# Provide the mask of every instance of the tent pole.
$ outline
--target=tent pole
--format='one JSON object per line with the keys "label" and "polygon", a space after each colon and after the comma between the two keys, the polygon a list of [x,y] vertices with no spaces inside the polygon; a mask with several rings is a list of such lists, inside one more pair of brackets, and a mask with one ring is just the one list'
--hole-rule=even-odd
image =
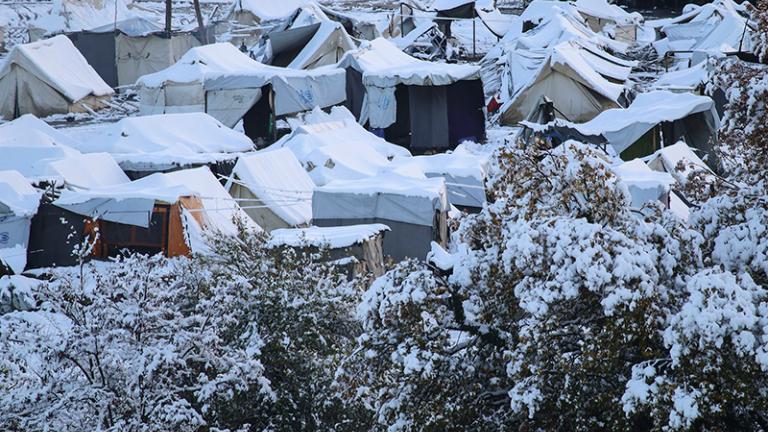
{"label": "tent pole", "polygon": [[405,36],[404,31],[404,11],[403,4],[401,1],[400,6],[400,20],[401,20],[400,24],[401,30],[401,34],[400,36],[401,38]]}
{"label": "tent pole", "polygon": [[172,18],[172,0],[165,0],[165,30],[168,34],[170,36],[172,28],[171,24]]}
{"label": "tent pole", "polygon": [[476,57],[476,12],[474,8],[473,9],[472,29],[473,47],[473,57]]}

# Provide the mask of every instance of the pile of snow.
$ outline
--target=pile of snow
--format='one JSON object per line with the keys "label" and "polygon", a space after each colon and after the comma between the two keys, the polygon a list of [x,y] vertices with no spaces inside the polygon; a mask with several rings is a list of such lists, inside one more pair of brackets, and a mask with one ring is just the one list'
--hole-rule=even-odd
{"label": "pile of snow", "polygon": [[344,248],[359,244],[391,229],[383,224],[363,224],[361,225],[354,225],[334,227],[316,227],[289,229],[279,229],[272,231],[268,245],[271,247],[279,247],[283,246],[296,247],[327,247],[333,249]]}

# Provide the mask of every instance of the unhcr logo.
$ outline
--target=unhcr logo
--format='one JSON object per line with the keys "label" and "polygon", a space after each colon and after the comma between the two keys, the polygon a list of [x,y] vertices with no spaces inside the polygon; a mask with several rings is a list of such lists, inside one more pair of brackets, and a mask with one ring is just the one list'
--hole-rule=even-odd
{"label": "unhcr logo", "polygon": [[298,96],[301,102],[304,106],[314,106],[315,104],[314,95],[311,90],[307,89],[306,89],[298,91]]}
{"label": "unhcr logo", "polygon": [[10,239],[10,233],[6,231],[4,232],[0,232],[0,244],[5,245],[7,245]]}

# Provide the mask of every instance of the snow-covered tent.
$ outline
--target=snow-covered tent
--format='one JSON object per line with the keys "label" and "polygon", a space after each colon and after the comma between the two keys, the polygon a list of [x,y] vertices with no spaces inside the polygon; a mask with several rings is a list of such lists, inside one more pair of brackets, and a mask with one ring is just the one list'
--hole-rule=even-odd
{"label": "snow-covered tent", "polygon": [[363,19],[353,13],[349,13],[335,10],[323,5],[319,4],[318,5],[328,18],[341,24],[349,35],[356,39],[363,40],[372,40],[378,37],[382,36],[376,23]]}
{"label": "snow-covered tent", "polygon": [[[749,20],[748,4],[739,4],[732,0],[714,0],[713,2],[700,6],[690,5],[685,13],[676,17],[656,20],[647,22],[663,37],[652,44],[660,56],[665,54],[669,51],[683,51],[694,52],[690,59],[693,64],[705,59],[708,54],[744,52],[753,53],[755,46],[755,37],[759,31],[756,23]],[[686,52],[682,57],[689,56]]]}
{"label": "snow-covered tent", "polygon": [[628,108],[607,110],[590,121],[579,124],[558,120],[545,126],[524,122],[526,126],[560,142],[570,139],[576,139],[586,142],[609,144],[615,153],[625,160],[648,156],[663,147],[670,146],[681,140],[706,154],[710,153],[720,125],[714,101],[706,96],[700,96],[689,93],[674,93],[666,91],[655,91],[646,93],[640,93]]}
{"label": "snow-covered tent", "polygon": [[25,269],[27,261],[27,247],[29,243],[30,229],[32,218],[36,213],[41,199],[42,193],[31,186],[29,181],[17,171],[5,170],[0,170],[0,275],[10,273],[19,274]]}
{"label": "snow-covered tent", "polygon": [[324,119],[320,121],[296,126],[293,131],[265,150],[286,148],[292,151],[316,185],[321,186],[333,180],[354,180],[374,176],[392,168],[390,160],[396,156],[405,157],[411,156],[408,150],[384,140],[364,129],[347,113],[350,117],[339,116],[336,120]]}
{"label": "snow-covered tent", "polygon": [[240,24],[250,26],[255,26],[274,21],[285,20],[292,16],[298,9],[311,2],[308,0],[285,0],[275,1],[253,0],[235,0],[231,5],[229,10],[228,19],[235,21]]}
{"label": "snow-covered tent", "polygon": [[131,117],[125,118],[116,123],[107,125],[94,132],[87,141],[78,144],[78,149],[84,153],[105,152],[111,154],[125,172],[132,178],[138,178],[154,172],[165,172],[204,165],[209,166],[216,174],[228,175],[237,158],[241,153],[253,150],[253,143],[244,135],[228,128],[207,114],[201,113],[182,113]]}
{"label": "snow-covered tent", "polygon": [[29,26],[31,41],[35,41],[51,35],[81,31],[136,17],[157,15],[136,4],[131,0],[53,0],[45,13],[37,15]]}
{"label": "snow-covered tent", "polygon": [[441,64],[416,59],[402,52],[390,42],[381,37],[345,55],[338,65],[347,70],[347,106],[361,124],[367,124],[374,129],[382,129],[387,140],[405,146],[415,152],[452,149],[465,140],[481,141],[485,136],[485,124],[483,91],[478,67],[473,65]]}
{"label": "snow-covered tent", "polygon": [[258,226],[249,219],[232,199],[208,168],[202,167],[165,174],[158,173],[125,184],[102,188],[77,191],[66,191],[52,204],[90,219],[86,227],[86,234],[96,240],[93,250],[93,256],[99,258],[114,256],[125,250],[146,253],[162,253],[168,256],[187,255],[192,252],[207,252],[209,248],[204,234],[219,232],[229,236],[237,234],[236,218],[243,221],[247,229],[259,230]]}
{"label": "snow-covered tent", "polygon": [[272,248],[296,248],[310,253],[323,249],[327,251],[328,259],[338,264],[348,263],[351,275],[358,275],[370,272],[375,276],[381,276],[385,270],[384,264],[383,239],[389,227],[382,224],[364,224],[335,227],[318,227],[279,229],[272,231],[268,246]]}
{"label": "snow-covered tent", "polygon": [[392,231],[384,237],[384,254],[398,261],[408,257],[424,259],[429,251],[432,240],[445,245],[448,239],[447,228],[448,201],[445,180],[441,178],[424,178],[407,177],[391,173],[350,181],[337,180],[315,189],[312,201],[313,223],[319,226],[335,226],[380,223],[388,226]]}
{"label": "snow-covered tent", "polygon": [[638,25],[642,22],[643,18],[638,12],[629,13],[617,5],[610,3],[606,0],[576,0],[574,4],[579,13],[582,15],[586,22],[593,31],[610,34],[614,38],[621,41],[632,43],[637,40]]}
{"label": "snow-covered tent", "polygon": [[347,51],[353,50],[356,46],[341,23],[327,19],[313,24],[273,31],[266,35],[267,39],[263,47],[263,62],[271,65],[296,69],[312,69],[337,63]]}
{"label": "snow-covered tent", "polygon": [[627,187],[631,196],[631,206],[637,208],[641,207],[648,202],[659,201],[669,208],[670,188],[675,182],[671,175],[665,172],[653,171],[642,159],[634,159],[612,167],[612,171],[616,174]]}
{"label": "snow-covered tent", "polygon": [[346,98],[344,88],[345,78],[344,71],[333,68],[311,71],[306,71],[268,66],[255,61],[226,42],[193,48],[175,64],[164,70],[140,78],[138,82],[141,102],[140,109],[142,115],[152,114],[190,112],[205,112],[230,127],[234,127],[242,118],[245,133],[253,139],[273,137],[275,118],[297,113],[319,107],[323,108],[342,103]]}
{"label": "snow-covered tent", "polygon": [[513,125],[528,118],[539,108],[542,98],[547,98],[552,101],[555,116],[572,122],[582,122],[590,120],[606,109],[618,108],[626,105],[627,81],[632,68],[637,63],[620,59],[592,45],[571,40],[543,50],[515,50],[508,53],[504,68],[502,97],[505,101],[500,109],[500,120],[502,124]]}
{"label": "snow-covered tent", "polygon": [[131,85],[143,75],[159,71],[171,65],[181,58],[189,49],[209,42],[205,31],[174,31],[170,35],[166,33],[163,26],[155,20],[139,16],[67,34],[75,45],[104,80],[112,87]]}
{"label": "snow-covered tent", "polygon": [[394,158],[393,163],[398,169],[409,168],[415,171],[421,171],[428,177],[440,177],[445,178],[448,196],[448,202],[460,209],[474,212],[482,208],[486,200],[486,196],[484,183],[489,171],[490,159],[490,154],[477,154],[469,151],[462,145],[452,152],[430,155]]}
{"label": "snow-covered tent", "polygon": [[312,180],[291,151],[286,148],[272,151],[265,151],[240,157],[236,163],[226,187],[234,198],[239,200],[247,214],[266,231],[272,231],[279,228],[299,227],[308,225],[312,218],[311,198],[315,185]]}
{"label": "snow-covered tent", "polygon": [[59,113],[84,112],[105,107],[102,100],[111,96],[114,92],[99,76],[75,47],[67,37],[61,35],[45,40],[16,46],[0,65],[0,116],[10,120],[27,113],[42,117]]}
{"label": "snow-covered tent", "polygon": [[78,143],[34,116],[26,115],[13,121],[0,125],[0,152],[3,156],[0,160],[0,170],[17,170],[31,182],[69,188],[89,188],[124,183],[129,180],[112,157],[105,153],[83,154],[75,148]]}
{"label": "snow-covered tent", "polygon": [[[694,172],[699,171],[714,178],[715,174],[709,166],[696,153],[696,151],[684,142],[680,141],[672,145],[664,147],[655,152],[651,157],[647,158],[647,164],[652,170],[656,171],[669,173],[679,185],[683,186],[687,183],[689,175]],[[678,169],[682,166],[682,170]]]}

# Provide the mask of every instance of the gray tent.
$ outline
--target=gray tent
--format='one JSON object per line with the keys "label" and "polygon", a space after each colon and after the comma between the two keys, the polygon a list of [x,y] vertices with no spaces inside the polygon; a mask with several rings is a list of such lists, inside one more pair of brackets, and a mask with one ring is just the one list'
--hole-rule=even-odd
{"label": "gray tent", "polygon": [[349,181],[334,181],[315,190],[312,201],[313,223],[323,227],[379,223],[387,225],[391,230],[384,239],[384,254],[396,260],[411,258],[424,259],[429,251],[432,240],[445,245],[448,239],[447,228],[447,217],[448,203],[445,182],[442,178],[423,179],[389,175]]}
{"label": "gray tent", "polygon": [[140,17],[134,17],[92,29],[67,34],[73,43],[104,80],[112,87],[131,85],[141,76],[162,70],[179,60],[189,49],[210,42],[207,30],[192,32],[175,32],[168,34],[159,23]]}

